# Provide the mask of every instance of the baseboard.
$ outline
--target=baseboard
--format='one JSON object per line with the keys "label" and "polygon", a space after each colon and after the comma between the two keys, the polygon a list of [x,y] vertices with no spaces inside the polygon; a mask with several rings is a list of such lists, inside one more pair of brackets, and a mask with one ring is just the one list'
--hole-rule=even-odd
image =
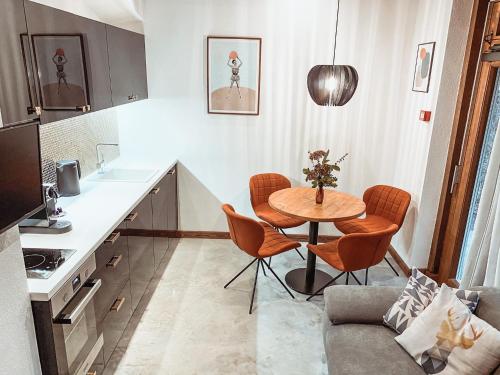
{"label": "baseboard", "polygon": [[[152,237],[187,238],[208,239],[230,239],[230,235],[229,232],[219,231],[191,231],[177,230],[173,231],[163,230],[149,230],[127,229],[122,231],[123,235],[133,236]],[[406,276],[409,276],[411,272],[411,268],[407,265],[392,246],[390,246],[388,251],[401,270],[405,273]],[[308,235],[304,234],[287,234],[288,237],[297,241],[304,242],[308,242]],[[320,235],[318,238],[318,242],[323,243],[333,241],[339,238],[339,236],[325,235]]]}

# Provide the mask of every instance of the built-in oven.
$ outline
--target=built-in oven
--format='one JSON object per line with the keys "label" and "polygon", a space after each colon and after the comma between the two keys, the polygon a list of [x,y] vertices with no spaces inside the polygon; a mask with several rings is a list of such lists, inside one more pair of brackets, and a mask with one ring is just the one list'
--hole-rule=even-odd
{"label": "built-in oven", "polygon": [[49,301],[32,301],[35,326],[42,370],[43,375],[87,375],[90,367],[99,353],[103,346],[102,328],[97,322],[94,303],[96,293],[101,285],[101,280],[89,278],[96,268],[95,256],[93,254],[53,296]]}

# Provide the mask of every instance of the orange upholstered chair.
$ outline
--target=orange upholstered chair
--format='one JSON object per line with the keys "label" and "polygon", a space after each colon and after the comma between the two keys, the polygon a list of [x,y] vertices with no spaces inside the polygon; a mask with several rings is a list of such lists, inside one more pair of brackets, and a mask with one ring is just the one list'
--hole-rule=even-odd
{"label": "orange upholstered chair", "polygon": [[[367,233],[379,231],[387,228],[394,224],[400,228],[402,225],[411,200],[411,195],[405,191],[391,186],[383,185],[376,185],[366,190],[363,196],[363,200],[366,205],[366,217],[334,223],[338,230],[345,234],[358,233]],[[396,275],[399,275],[395,268],[390,263],[386,257],[385,260],[389,265]]]}
{"label": "orange upholstered chair", "polygon": [[368,272],[369,268],[379,263],[383,260],[391,241],[392,237],[398,230],[398,226],[390,223],[389,227],[382,230],[368,233],[357,233],[345,235],[334,241],[318,245],[308,244],[308,249],[333,267],[342,272],[337,276],[315,292],[307,300],[318,294],[325,288],[330,285],[340,277],[346,273],[346,285],[350,274],[351,274],[358,284],[362,284],[360,282],[352,272],[364,269],[366,269],[365,282],[367,286]]}
{"label": "orange upholstered chair", "polygon": [[[283,229],[296,227],[305,223],[305,221],[287,216],[280,213],[271,208],[268,202],[269,196],[276,191],[292,187],[290,181],[283,175],[275,173],[266,173],[251,176],[249,183],[251,203],[256,216],[263,220],[278,230],[285,234]],[[296,250],[303,260],[306,258],[296,249]]]}
{"label": "orange upholstered chair", "polygon": [[260,223],[250,218],[240,215],[234,211],[234,208],[228,204],[223,204],[222,209],[226,215],[231,238],[238,247],[249,255],[254,258],[248,265],[224,286],[225,289],[248,268],[257,261],[257,267],[253,286],[251,302],[249,312],[251,315],[258,273],[261,266],[264,273],[266,272],[264,266],[268,268],[293,299],[293,295],[264,259],[298,247],[300,243],[291,240],[284,235],[279,233],[267,223]]}

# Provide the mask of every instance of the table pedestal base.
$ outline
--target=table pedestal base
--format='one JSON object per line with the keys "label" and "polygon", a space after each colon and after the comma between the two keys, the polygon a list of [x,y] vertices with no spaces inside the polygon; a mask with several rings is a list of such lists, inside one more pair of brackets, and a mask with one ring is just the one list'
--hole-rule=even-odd
{"label": "table pedestal base", "polygon": [[[306,285],[306,276],[307,268],[300,268],[291,271],[286,274],[285,279],[287,285],[295,291],[302,294],[311,295],[317,290],[333,279],[333,277],[326,273],[320,270],[315,269],[314,278],[314,282],[310,285]],[[322,292],[317,295],[321,295],[324,293]]]}

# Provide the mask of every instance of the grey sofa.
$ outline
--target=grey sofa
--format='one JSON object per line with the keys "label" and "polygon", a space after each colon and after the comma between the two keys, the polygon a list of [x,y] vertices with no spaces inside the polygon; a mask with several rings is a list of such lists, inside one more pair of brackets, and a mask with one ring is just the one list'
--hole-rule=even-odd
{"label": "grey sofa", "polygon": [[[383,325],[382,317],[403,291],[401,287],[378,286],[352,286],[336,285],[325,289],[325,311],[323,332],[329,375],[394,374],[400,375],[415,374],[424,374],[423,370],[416,363],[398,344],[394,339],[397,333]],[[482,291],[479,304],[476,311],[476,315],[500,330],[500,290],[492,288],[473,288]],[[500,368],[497,368],[493,375],[500,375]]]}

